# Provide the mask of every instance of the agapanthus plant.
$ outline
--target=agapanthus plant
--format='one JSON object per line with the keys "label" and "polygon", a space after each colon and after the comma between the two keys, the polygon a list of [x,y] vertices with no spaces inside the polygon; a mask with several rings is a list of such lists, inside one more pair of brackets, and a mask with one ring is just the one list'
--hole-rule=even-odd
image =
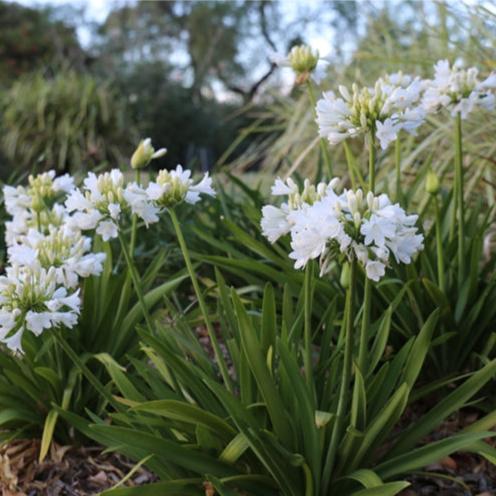
{"label": "agapanthus plant", "polygon": [[301,196],[293,186],[294,182],[288,181],[289,186],[284,189],[284,183],[278,181],[272,190],[277,194],[288,194],[289,201],[280,207],[269,206],[263,207],[262,232],[273,243],[281,236],[290,232],[292,252],[288,255],[295,261],[295,268],[302,268],[312,259],[320,259],[321,275],[327,273],[333,261],[343,257],[349,261],[356,260],[363,266],[369,279],[377,282],[384,276],[386,267],[394,260],[398,263],[410,263],[414,255],[423,248],[423,238],[415,226],[418,215],[409,215],[397,204],[392,204],[386,195],[375,196],[370,192],[365,196],[361,189],[356,191],[346,190],[339,195],[334,191],[339,180],[335,179],[328,184],[323,183],[316,188],[307,184]]}
{"label": "agapanthus plant", "polygon": [[[3,346],[1,370],[16,371],[12,377],[6,374],[11,382],[25,381],[33,386],[20,402],[18,419],[29,418],[30,425],[44,425],[40,458],[47,453],[60,409],[81,412],[86,408],[99,408],[114,401],[101,382],[102,368],[95,359],[115,360],[137,348],[137,335],[134,328],[143,318],[151,329],[150,308],[165,294],[177,285],[185,276],[173,278],[157,287],[152,286],[161,266],[148,268],[146,281],[139,277],[134,261],[134,243],[138,218],[148,225],[159,220],[159,214],[169,211],[180,202],[196,203],[201,193],[214,194],[208,174],[198,185],[191,180],[191,172],[179,167],[173,172],[160,171],[157,183],[150,181],[146,189],[141,183],[139,172],[135,181],[128,181],[122,172],[116,169],[101,174],[89,173],[79,188],[75,186],[73,177],[67,175],[57,178],[53,171],[29,177],[28,186],[4,187],[5,206],[12,219],[7,223],[6,236],[9,266],[0,280],[0,342],[16,353],[10,353]],[[155,151],[149,140],[143,140],[133,156],[132,167],[143,167],[166,151]],[[119,238],[123,255],[128,265],[128,271],[112,271],[114,244],[109,242],[115,237]],[[0,384],[0,407],[7,408],[3,392],[4,384]],[[131,279],[134,285],[137,303],[132,292]],[[8,420],[0,420],[2,428]],[[31,410],[41,414],[32,416]],[[127,238],[131,227],[131,240]]]}

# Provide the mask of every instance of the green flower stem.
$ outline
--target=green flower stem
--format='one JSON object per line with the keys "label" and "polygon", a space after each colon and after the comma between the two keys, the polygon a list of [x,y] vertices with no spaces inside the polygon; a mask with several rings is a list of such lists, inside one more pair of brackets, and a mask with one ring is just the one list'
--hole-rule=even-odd
{"label": "green flower stem", "polygon": [[354,190],[357,188],[357,180],[355,174],[354,165],[353,161],[354,159],[351,151],[347,142],[347,140],[344,140],[343,143],[348,170],[348,172],[350,176],[351,183]]}
{"label": "green flower stem", "polygon": [[440,289],[444,294],[445,290],[445,280],[444,259],[444,255],[442,237],[442,222],[438,198],[436,193],[433,197],[435,211],[436,223],[435,227],[436,233],[437,257],[438,269],[438,284]]}
{"label": "green flower stem", "polygon": [[396,180],[396,193],[395,198],[398,203],[402,204],[401,178],[401,143],[399,137],[395,140],[395,158]]}
{"label": "green flower stem", "polygon": [[119,231],[119,238],[121,246],[122,251],[124,255],[128,268],[129,273],[131,277],[144,317],[149,331],[153,333],[154,327],[146,305],[141,285],[141,282],[138,274],[128,250],[125,240],[122,234]]}
{"label": "green flower stem", "polygon": [[118,405],[111,394],[85,364],[80,358],[78,354],[76,353],[65,339],[63,335],[64,329],[55,329],[53,333],[56,341],[68,356],[74,363],[92,386],[100,393],[102,397],[106,399],[106,401],[117,409]]}
{"label": "green flower stem", "polygon": [[[326,168],[329,175],[329,179],[333,178],[333,170],[332,163],[327,143],[325,138],[320,138],[319,143],[320,148],[324,163]],[[312,105],[314,115],[316,118],[316,99],[314,90],[311,78],[308,78],[306,85],[311,106]]]}
{"label": "green flower stem", "polygon": [[460,289],[463,283],[464,278],[466,274],[465,269],[465,237],[464,214],[464,191],[463,168],[462,130],[461,115],[459,111],[456,116],[455,129],[455,134],[454,138],[455,142],[455,187],[456,201],[458,213],[457,217],[458,227],[458,288]]}
{"label": "green flower stem", "polygon": [[[368,333],[370,325],[370,321],[372,293],[372,282],[369,278],[365,276],[364,293],[364,302],[361,326],[359,346],[358,365],[361,373],[365,375],[365,371],[367,356]],[[373,194],[375,191],[375,167],[376,157],[375,134],[372,130],[370,133],[369,154],[369,189]]]}
{"label": "green flower stem", "polygon": [[229,376],[228,369],[218,342],[217,337],[211,323],[209,316],[207,307],[193,267],[187,246],[178,220],[175,212],[171,207],[168,211],[170,215],[183,256],[191,281],[193,285],[209,336],[215,356],[217,362],[224,382],[227,389],[231,392],[233,391],[231,380]]}
{"label": "green flower stem", "polygon": [[346,311],[345,318],[346,325],[345,330],[344,359],[335,421],[331,436],[329,448],[327,454],[322,477],[322,494],[327,495],[332,473],[334,466],[338,447],[342,437],[344,426],[345,415],[348,410],[348,405],[350,382],[352,374],[353,358],[353,344],[354,310],[353,302],[355,298],[356,260],[350,261],[350,272],[349,285],[347,291]]}
{"label": "green flower stem", "polygon": [[312,291],[312,275],[313,265],[312,263],[308,263],[305,270],[304,289],[304,361],[305,375],[309,386],[312,386],[312,368],[313,370],[312,361],[312,340],[311,317]]}
{"label": "green flower stem", "polygon": [[375,131],[371,131],[369,135],[369,142],[370,140],[369,147],[369,178],[368,176],[369,184],[369,189],[373,194],[375,191],[376,163],[376,144]]}
{"label": "green flower stem", "polygon": [[[120,297],[119,302],[118,309],[116,315],[119,319],[124,309],[128,305],[132,280],[131,279],[130,271],[128,271],[125,278]],[[131,235],[131,239],[129,245],[129,251],[130,255],[134,260],[134,255],[136,242],[137,230],[137,216],[133,214],[132,218]],[[141,181],[141,173],[140,169],[136,169],[135,174],[135,179],[137,184],[139,185]]]}
{"label": "green flower stem", "polygon": [[[131,257],[133,257],[135,248],[137,231],[137,215],[133,214],[132,218],[131,237],[129,253],[130,253]],[[141,181],[141,171],[140,169],[136,169],[135,175],[135,179],[137,184],[140,185]]]}

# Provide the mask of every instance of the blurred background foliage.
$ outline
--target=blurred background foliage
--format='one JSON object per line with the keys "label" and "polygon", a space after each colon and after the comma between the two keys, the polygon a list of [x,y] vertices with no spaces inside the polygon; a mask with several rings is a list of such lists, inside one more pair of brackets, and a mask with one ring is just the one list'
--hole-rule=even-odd
{"label": "blurred background foliage", "polygon": [[[95,3],[49,3],[44,8],[29,0],[20,3],[0,1],[0,175],[5,178],[14,173],[19,175],[34,168],[74,170],[124,163],[139,136],[147,136],[170,152],[154,165],[171,167],[179,163],[205,170],[224,167],[234,171],[252,171],[283,174],[296,169],[314,174],[321,170],[312,111],[304,91],[293,85],[292,73],[274,62],[296,43],[305,42],[317,47],[328,60],[319,67],[318,77],[323,91],[354,81],[370,84],[381,74],[399,69],[428,75],[435,60],[445,57],[453,59],[460,56],[485,71],[495,67],[496,25],[494,11],[487,2],[465,4],[459,1],[363,1],[321,0],[313,2],[229,1],[178,1],[156,2],[130,0],[105,3],[105,14],[99,21],[90,15]],[[423,133],[439,141],[439,150],[449,160],[449,145],[443,146],[443,127],[433,119]],[[421,152],[411,155],[406,139],[403,168],[407,177],[415,177]],[[486,168],[493,149],[488,145],[476,153],[487,182],[492,180]],[[345,174],[343,150],[339,147],[332,150],[335,172]],[[382,178],[388,183],[391,156],[381,158]],[[486,126],[477,126],[473,133],[490,133],[493,125],[489,120]],[[352,149],[358,156],[362,151],[358,147]]]}

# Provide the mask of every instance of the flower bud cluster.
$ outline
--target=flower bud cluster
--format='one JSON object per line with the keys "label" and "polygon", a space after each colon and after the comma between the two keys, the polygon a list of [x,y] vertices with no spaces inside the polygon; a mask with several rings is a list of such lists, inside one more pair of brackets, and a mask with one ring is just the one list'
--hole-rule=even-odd
{"label": "flower bud cluster", "polygon": [[297,78],[297,84],[302,84],[306,82],[316,67],[319,59],[319,53],[317,50],[313,50],[308,46],[302,45],[292,47],[287,59],[289,64],[295,73]]}

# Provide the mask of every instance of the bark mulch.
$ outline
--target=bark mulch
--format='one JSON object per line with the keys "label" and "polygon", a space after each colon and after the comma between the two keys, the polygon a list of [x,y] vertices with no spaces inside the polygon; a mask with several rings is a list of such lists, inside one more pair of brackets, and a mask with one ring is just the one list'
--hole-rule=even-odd
{"label": "bark mulch", "polygon": [[[118,454],[110,453],[103,453],[101,448],[60,446],[53,443],[49,454],[42,463],[38,463],[39,441],[35,440],[17,440],[0,447],[0,495],[5,496],[80,496],[97,495],[103,490],[111,488],[130,473],[135,465]],[[125,483],[127,487],[140,485],[156,481],[155,477],[145,469],[139,467]]]}

